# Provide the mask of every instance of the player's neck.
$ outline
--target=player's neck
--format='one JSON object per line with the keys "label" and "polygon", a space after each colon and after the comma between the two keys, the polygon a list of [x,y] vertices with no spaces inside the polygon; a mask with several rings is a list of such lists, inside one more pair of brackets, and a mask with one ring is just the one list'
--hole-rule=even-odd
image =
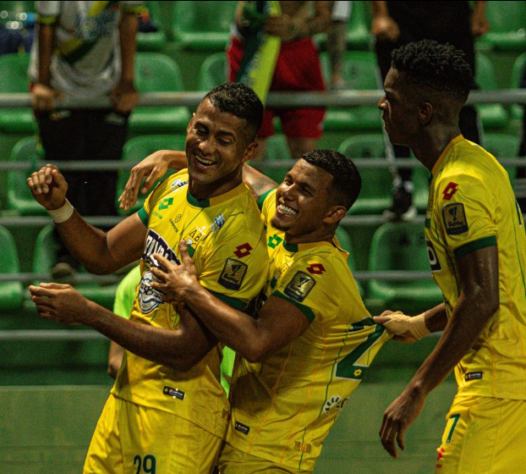
{"label": "player's neck", "polygon": [[416,157],[430,172],[442,154],[451,141],[456,137],[461,134],[460,128],[456,125],[454,126],[446,126],[434,127],[421,133],[420,138],[410,145],[410,147]]}
{"label": "player's neck", "polygon": [[199,200],[206,200],[220,196],[230,191],[238,186],[242,183],[241,171],[237,170],[236,171],[214,182],[205,184],[197,182],[190,177],[189,178],[189,193],[195,198]]}

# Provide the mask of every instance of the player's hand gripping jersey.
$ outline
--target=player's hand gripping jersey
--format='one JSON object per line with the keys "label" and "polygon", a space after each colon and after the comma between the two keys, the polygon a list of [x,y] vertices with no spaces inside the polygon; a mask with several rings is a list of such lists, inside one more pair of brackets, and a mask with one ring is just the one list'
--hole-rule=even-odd
{"label": "player's hand gripping jersey", "polygon": [[348,267],[346,252],[328,242],[293,245],[285,243],[283,233],[273,228],[270,221],[276,210],[276,194],[275,190],[260,198],[262,210],[267,226],[267,243],[270,256],[270,273],[266,295],[282,298],[300,309],[310,321],[310,325],[300,338],[283,348],[260,364],[251,364],[244,360],[239,366],[235,377],[232,402],[232,417],[226,440],[238,450],[297,469],[313,470],[323,441],[352,391],[357,387],[369,365],[380,348],[390,337],[383,327],[374,324],[360,297],[355,281]]}
{"label": "player's hand gripping jersey", "polygon": [[444,295],[448,316],[450,316],[459,299],[458,272],[457,259],[473,251],[494,245],[498,245],[500,307],[490,320],[476,342],[457,366],[455,372],[460,394],[511,399],[526,399],[526,237],[522,213],[518,207],[507,172],[494,157],[477,145],[458,136],[446,148],[432,170],[432,178],[426,218],[426,236],[430,260],[434,278]]}
{"label": "player's hand gripping jersey", "polygon": [[[228,304],[242,311],[261,290],[267,278],[268,258],[264,237],[264,225],[254,200],[244,183],[220,196],[201,202],[188,193],[188,173],[184,170],[167,179],[149,196],[139,214],[148,228],[141,268],[142,277],[131,314],[131,320],[162,328],[178,329],[179,317],[172,304],[161,302],[162,295],[150,285],[154,277],[149,268],[156,263],[152,257],[155,252],[175,262],[180,261],[179,242],[185,240],[197,270],[200,284]],[[195,366],[187,372],[181,372],[144,359],[127,352],[113,391],[116,396],[137,404],[176,414],[221,437],[225,434],[229,405],[220,383],[220,346],[212,350]]]}

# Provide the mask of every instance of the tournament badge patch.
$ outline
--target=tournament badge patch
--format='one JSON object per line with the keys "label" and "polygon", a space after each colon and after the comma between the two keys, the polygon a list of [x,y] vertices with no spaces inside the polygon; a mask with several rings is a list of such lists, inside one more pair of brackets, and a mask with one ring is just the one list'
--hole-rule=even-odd
{"label": "tournament badge patch", "polygon": [[468,225],[464,207],[463,203],[456,203],[445,206],[442,211],[446,231],[448,235],[458,235],[464,233],[468,231]]}
{"label": "tournament badge patch", "polygon": [[301,303],[307,296],[315,285],[316,283],[314,279],[309,275],[305,272],[299,271],[294,276],[290,282],[285,289],[284,293],[292,299],[296,301]]}
{"label": "tournament badge patch", "polygon": [[227,289],[236,290],[240,289],[244,278],[246,274],[248,269],[247,265],[235,259],[230,258],[227,259],[223,270],[221,274],[219,279],[219,283]]}

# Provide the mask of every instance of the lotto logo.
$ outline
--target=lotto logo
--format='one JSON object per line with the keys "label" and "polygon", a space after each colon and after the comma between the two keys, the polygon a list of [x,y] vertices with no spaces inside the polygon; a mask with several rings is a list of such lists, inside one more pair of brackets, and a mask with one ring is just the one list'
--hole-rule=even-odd
{"label": "lotto logo", "polygon": [[452,182],[450,182],[446,187],[443,192],[443,199],[449,201],[454,195],[457,192],[459,184]]}
{"label": "lotto logo", "polygon": [[249,255],[253,249],[249,243],[246,243],[237,247],[236,246],[236,251],[234,253],[238,258],[242,258]]}
{"label": "lotto logo", "polygon": [[311,264],[307,269],[308,272],[314,275],[320,275],[324,273],[325,271],[325,269],[322,264]]}

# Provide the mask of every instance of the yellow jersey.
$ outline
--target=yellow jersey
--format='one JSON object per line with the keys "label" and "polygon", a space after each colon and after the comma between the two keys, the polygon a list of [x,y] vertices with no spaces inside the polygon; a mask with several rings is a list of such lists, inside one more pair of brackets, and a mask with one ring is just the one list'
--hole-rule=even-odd
{"label": "yellow jersey", "polygon": [[281,298],[300,309],[311,323],[303,335],[261,363],[255,364],[243,360],[237,366],[231,398],[232,414],[226,440],[231,446],[246,453],[300,470],[313,470],[324,440],[351,393],[358,385],[372,360],[383,344],[389,337],[383,327],[374,324],[362,301],[355,281],[347,265],[347,254],[333,243],[325,242],[291,245],[284,240],[284,234],[273,228],[270,222],[276,207],[276,193],[275,189],[260,199],[263,215],[267,224],[267,242],[270,260],[270,271],[266,295]]}
{"label": "yellow jersey", "polygon": [[459,136],[450,142],[433,168],[426,219],[425,232],[433,276],[444,296],[447,313],[449,318],[459,299],[460,289],[457,259],[476,250],[491,246],[498,246],[500,305],[498,311],[493,315],[473,346],[465,355],[454,371],[460,394],[465,395],[517,399],[526,399],[526,256],[526,237],[522,213],[517,204],[508,174],[492,155],[479,146]]}
{"label": "yellow jersey", "polygon": [[[162,294],[150,286],[154,278],[150,268],[157,264],[152,255],[157,253],[175,262],[180,262],[179,243],[182,238],[188,243],[189,252],[195,264],[201,285],[233,307],[242,310],[258,295],[266,282],[268,262],[263,222],[256,204],[247,187],[242,184],[220,196],[201,201],[194,198],[188,191],[188,176],[186,169],[163,181],[148,198],[138,214],[148,228],[143,255],[140,263],[142,276],[131,313],[131,320],[156,327],[168,329],[178,329],[179,317],[172,304],[162,303]],[[118,397],[136,404],[172,413],[188,420],[218,436],[223,437],[227,424],[229,404],[220,382],[221,347],[217,346],[189,371],[182,372],[142,358],[127,351],[112,392]]]}

